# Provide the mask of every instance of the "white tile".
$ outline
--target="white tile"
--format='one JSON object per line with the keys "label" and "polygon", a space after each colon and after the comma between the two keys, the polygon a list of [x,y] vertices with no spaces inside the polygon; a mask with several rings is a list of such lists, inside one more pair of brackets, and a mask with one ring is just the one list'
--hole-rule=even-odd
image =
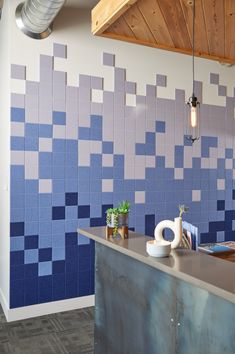
{"label": "white tile", "polygon": [[102,153],[102,142],[100,141],[91,141],[90,144],[90,152],[93,153],[98,154]]}
{"label": "white tile", "polygon": [[37,165],[35,164],[31,165],[33,164],[26,164],[25,167],[25,179],[37,179],[39,178],[38,169],[38,163]]}
{"label": "white tile", "polygon": [[211,159],[207,158],[201,158],[201,168],[209,168],[210,166],[210,161],[209,160]]}
{"label": "white tile", "polygon": [[126,106],[130,106],[135,107],[136,105],[136,95],[134,94],[126,94]]}
{"label": "white tile", "polygon": [[66,132],[65,130],[66,138],[66,139],[70,139],[77,140],[78,138],[78,126],[76,121],[76,123],[72,122],[73,123],[68,123],[66,126]]}
{"label": "white tile", "polygon": [[184,176],[182,175],[184,175],[183,170],[183,168],[175,168],[174,171],[174,178],[176,179],[180,179],[178,180],[183,179]]}
{"label": "white tile", "polygon": [[145,203],[145,191],[136,191],[135,194],[135,202],[136,204],[140,204]]}
{"label": "white tile", "polygon": [[111,154],[103,154],[102,157],[102,166],[105,167],[113,167],[113,155]]}
{"label": "white tile", "polygon": [[50,138],[39,138],[39,151],[42,152],[52,152],[52,139]]}
{"label": "white tile", "polygon": [[80,140],[78,143],[78,160],[79,166],[90,166],[90,142],[88,141],[84,141]]}
{"label": "white tile", "polygon": [[135,179],[135,166],[134,164],[130,164],[128,161],[128,160],[125,159],[124,168],[124,179]]}
{"label": "white tile", "polygon": [[21,94],[25,94],[26,82],[25,80],[11,79],[11,92],[14,93]]}
{"label": "white tile", "polygon": [[52,193],[52,180],[50,179],[40,179],[39,182],[39,193]]}
{"label": "white tile", "polygon": [[146,167],[150,167],[154,168],[155,166],[155,156],[146,156]]}
{"label": "white tile", "polygon": [[214,147],[210,147],[209,150],[210,150],[209,154],[211,158],[217,158],[218,154],[218,149]]}
{"label": "white tile", "polygon": [[111,179],[106,179],[102,180],[102,192],[113,192],[113,180]]}
{"label": "white tile", "polygon": [[93,102],[98,103],[103,103],[103,90],[100,90],[92,89],[91,98],[92,102],[95,103]]}
{"label": "white tile", "polygon": [[114,154],[124,154],[125,150],[125,141],[124,132],[120,130],[114,130]]}
{"label": "white tile", "polygon": [[25,151],[25,165],[29,165],[28,166],[37,164],[38,166],[38,154],[40,153],[33,151]]}
{"label": "white tile", "polygon": [[24,137],[25,133],[25,124],[21,122],[11,122],[11,136],[17,136]]}
{"label": "white tile", "polygon": [[201,201],[201,190],[192,190],[192,201],[197,201],[195,202],[200,201]]}
{"label": "white tile", "polygon": [[214,158],[210,158],[209,161],[209,165],[210,169],[217,169],[217,165],[218,159],[213,157]]}
{"label": "white tile", "polygon": [[192,151],[191,147],[185,146],[184,149],[184,168],[192,168]]}
{"label": "white tile", "polygon": [[147,120],[146,123],[146,130],[149,132],[155,132],[155,127],[156,121],[151,119],[152,120]]}
{"label": "white tile", "polygon": [[60,139],[65,139],[66,133],[66,129],[64,125],[53,125],[53,138]]}
{"label": "white tile", "polygon": [[24,165],[25,161],[25,152],[23,151],[11,151],[11,165]]}
{"label": "white tile", "polygon": [[217,189],[220,190],[225,190],[225,179],[217,179]]}
{"label": "white tile", "polygon": [[232,169],[233,167],[233,160],[231,159],[225,159],[225,168],[228,169]]}

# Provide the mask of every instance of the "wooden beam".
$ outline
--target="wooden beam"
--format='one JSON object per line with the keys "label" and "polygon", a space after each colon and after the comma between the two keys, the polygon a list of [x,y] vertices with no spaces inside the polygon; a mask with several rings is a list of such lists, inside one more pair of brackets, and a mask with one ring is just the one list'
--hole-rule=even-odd
{"label": "wooden beam", "polygon": [[[187,50],[187,49],[171,47],[166,45],[163,45],[155,43],[151,43],[146,41],[131,37],[124,37],[126,36],[116,34],[116,33],[105,32],[100,36],[104,37],[123,41],[132,43],[151,47],[160,49],[179,53],[183,54],[192,55],[192,53],[191,49]],[[211,55],[207,53],[197,52],[196,50],[195,55],[195,56],[206,59],[221,62],[219,63],[231,64],[235,65],[235,57],[229,58],[215,55]]]}
{"label": "wooden beam", "polygon": [[95,35],[99,35],[101,34],[111,25],[124,13],[134,4],[138,1],[136,0],[101,0],[94,8],[92,11],[92,33]]}

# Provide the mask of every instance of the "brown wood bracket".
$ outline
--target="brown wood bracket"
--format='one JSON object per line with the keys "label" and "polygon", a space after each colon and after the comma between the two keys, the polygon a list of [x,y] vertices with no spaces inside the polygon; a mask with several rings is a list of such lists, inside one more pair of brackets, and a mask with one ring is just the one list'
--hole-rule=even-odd
{"label": "brown wood bracket", "polygon": [[[128,226],[122,226],[118,228],[118,233],[121,237],[123,239],[127,239],[129,236]],[[114,228],[112,227],[106,226],[106,239],[113,238],[111,237],[116,236],[112,233],[114,232]]]}

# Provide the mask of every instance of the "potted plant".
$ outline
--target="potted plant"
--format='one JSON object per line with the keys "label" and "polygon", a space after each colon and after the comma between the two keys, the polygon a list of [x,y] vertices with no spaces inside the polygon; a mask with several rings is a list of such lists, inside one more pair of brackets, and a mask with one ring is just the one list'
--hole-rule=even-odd
{"label": "potted plant", "polygon": [[106,220],[107,226],[113,228],[113,233],[115,236],[118,232],[118,228],[124,226],[128,226],[128,216],[130,209],[130,203],[127,201],[123,201],[119,203],[118,207],[114,208],[109,208],[106,212]]}

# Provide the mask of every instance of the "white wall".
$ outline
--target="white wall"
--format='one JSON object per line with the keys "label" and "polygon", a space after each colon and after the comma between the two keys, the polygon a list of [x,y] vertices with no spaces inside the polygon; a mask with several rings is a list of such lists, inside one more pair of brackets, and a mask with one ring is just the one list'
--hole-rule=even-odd
{"label": "white wall", "polygon": [[6,2],[3,9],[2,17],[0,21],[0,76],[1,80],[0,93],[0,117],[1,121],[0,134],[0,164],[1,168],[0,179],[0,255],[0,298],[4,306],[9,306],[9,268],[10,242],[9,238],[10,212],[9,183],[10,149],[10,44],[11,32],[9,20],[10,12],[9,3]]}

